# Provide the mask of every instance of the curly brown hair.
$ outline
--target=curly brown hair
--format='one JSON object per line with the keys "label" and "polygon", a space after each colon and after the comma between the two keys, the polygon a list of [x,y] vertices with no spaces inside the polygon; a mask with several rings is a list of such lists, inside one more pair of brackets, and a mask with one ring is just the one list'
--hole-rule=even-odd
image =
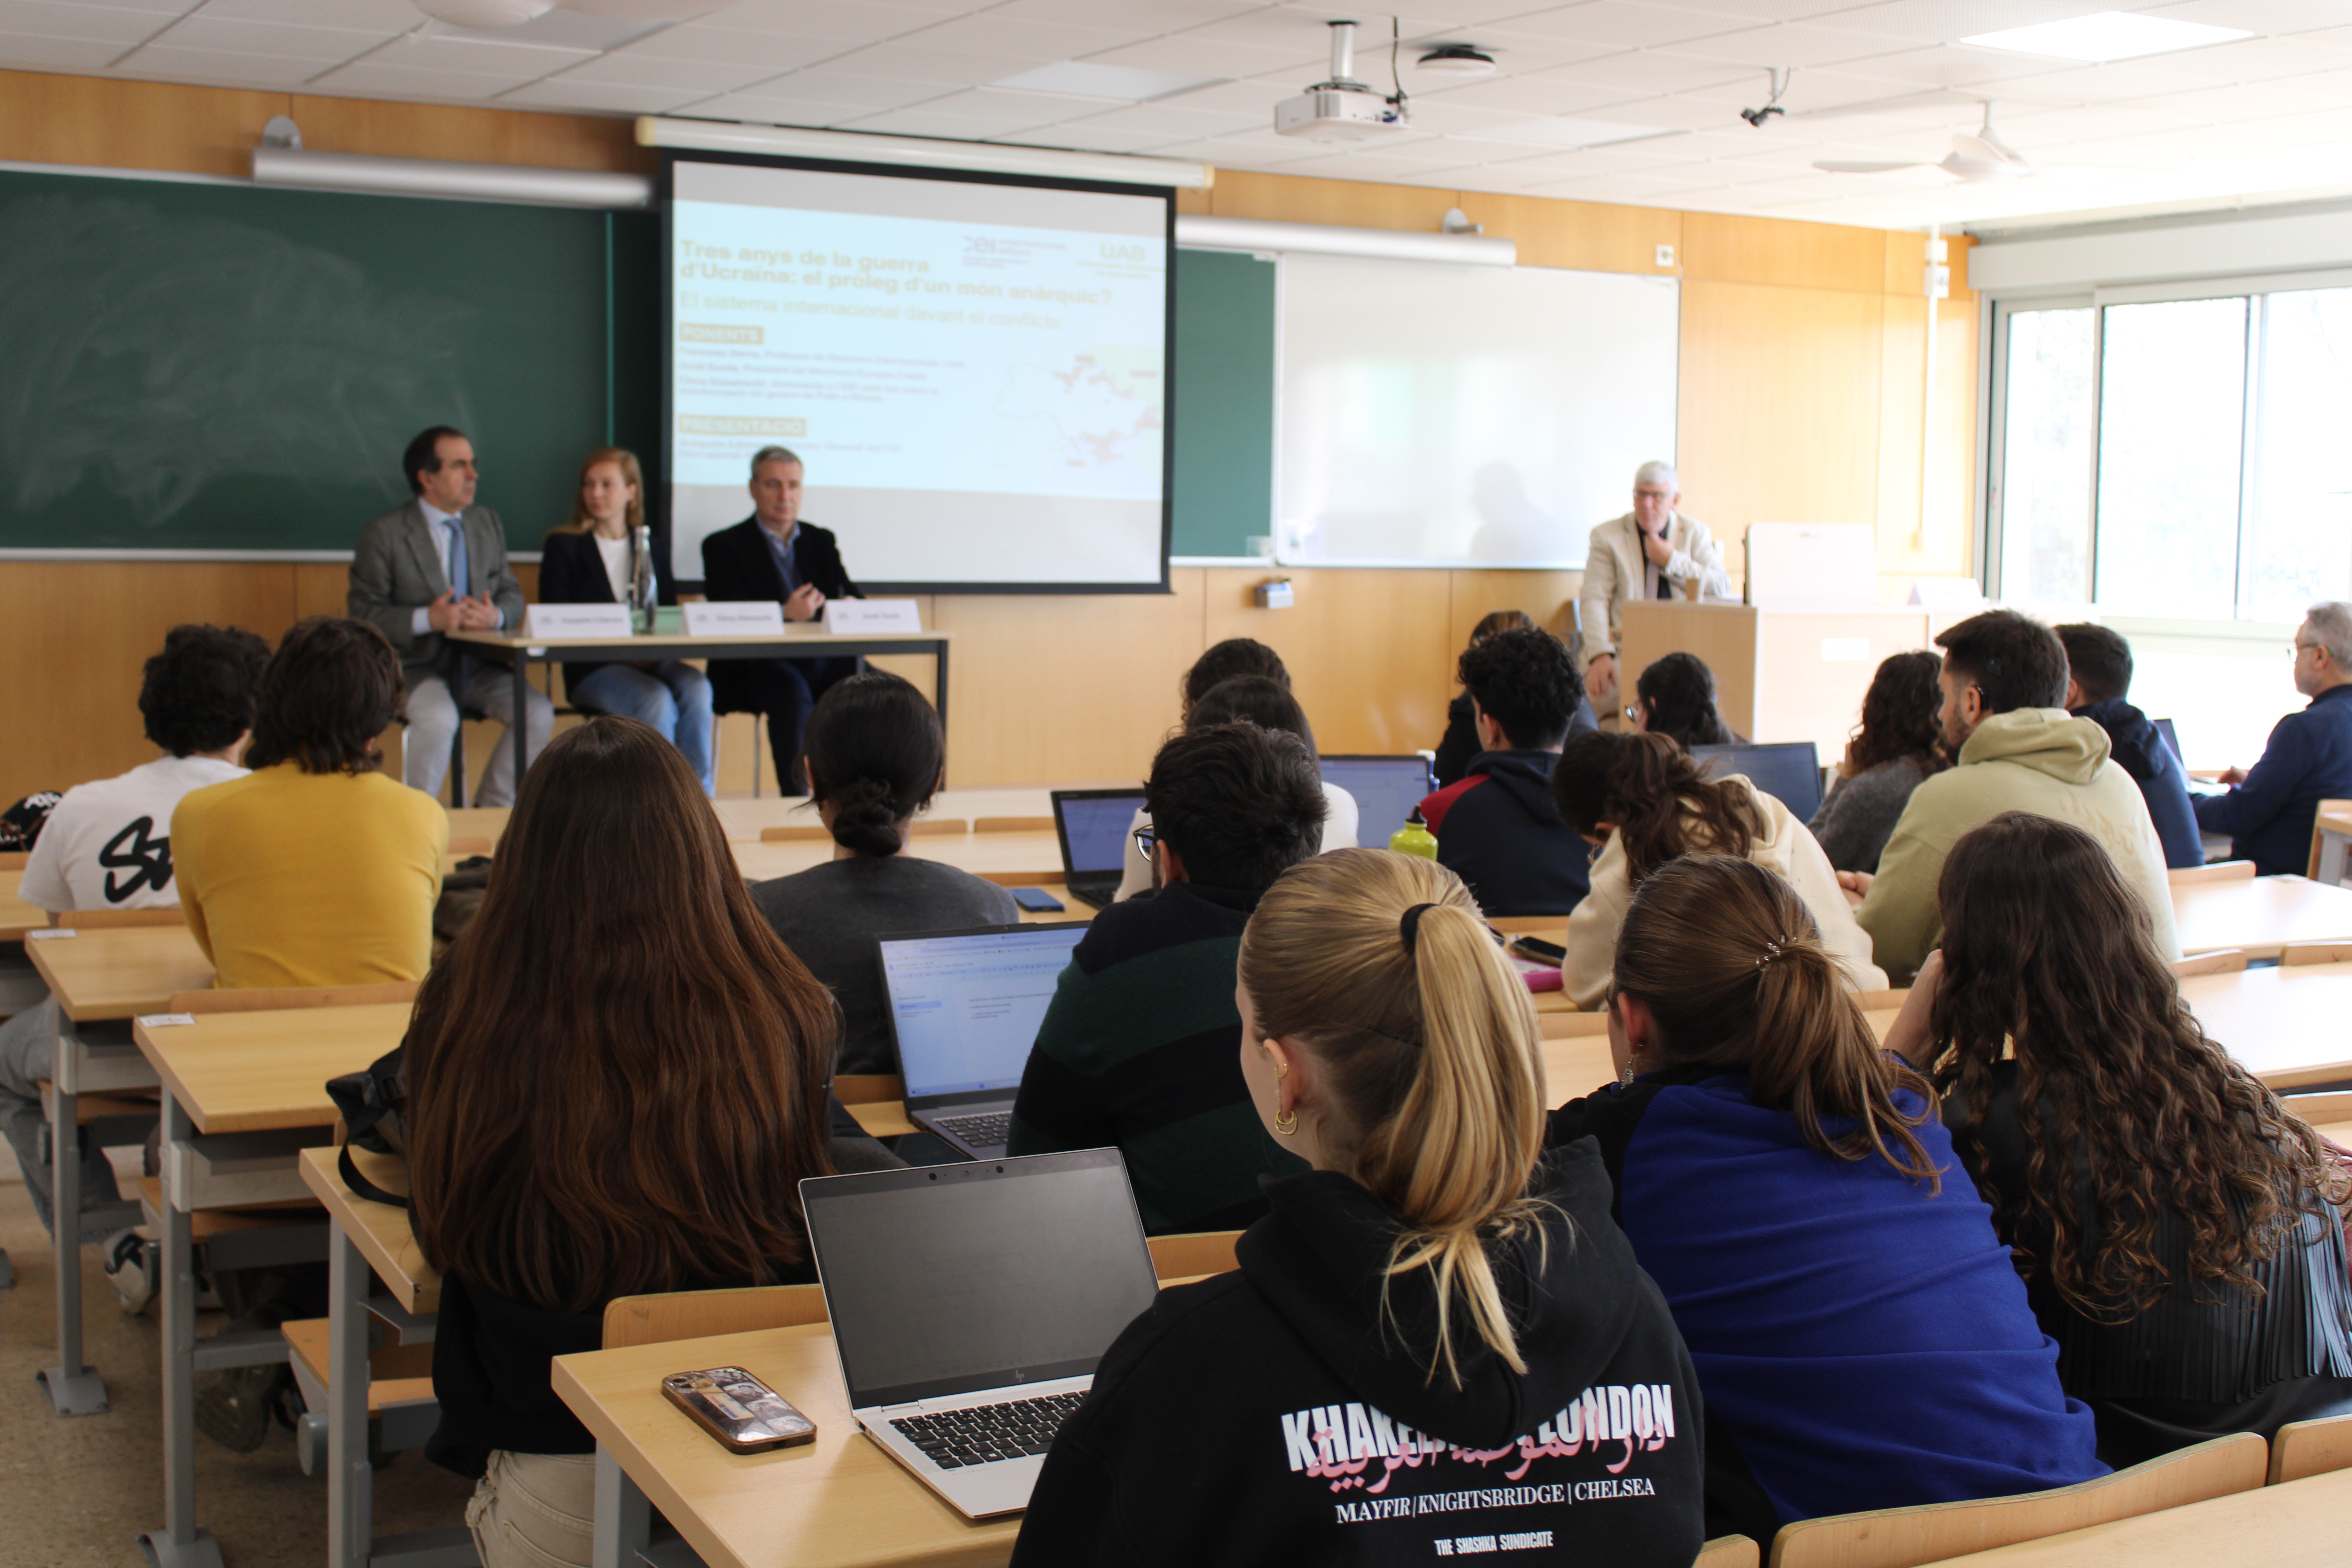
{"label": "curly brown hair", "polygon": [[1742,858],[1769,833],[1769,822],[1750,790],[1739,784],[1707,778],[1688,753],[1671,738],[1655,732],[1591,731],[1569,741],[1551,775],[1551,793],[1562,820],[1581,837],[1602,837],[1600,823],[1611,822],[1627,859],[1629,883],[1638,886],[1657,868],[1688,853],[1707,852]]}
{"label": "curly brown hair", "polygon": [[[2250,1266],[2270,1258],[2324,1198],[2340,1203],[2342,1182],[2326,1174],[2317,1135],[2200,1028],[2153,942],[2148,915],[2101,846],[2081,828],[2026,813],[2005,813],[1959,838],[1947,858],[1937,889],[1944,925],[1943,973],[1931,1014],[1931,1075],[1938,1090],[1966,1095],[1965,1139],[1979,1142],[2000,1063],[2014,1049],[2018,1121],[2032,1152],[2025,1193],[1977,1184],[2025,1277],[2042,1269],[2068,1306],[2099,1321],[2126,1322],[2156,1303],[2174,1283],[2154,1247],[2165,1210],[2179,1213],[2190,1229],[2188,1268],[2195,1282],[2263,1294]],[[2049,1237],[2045,1256],[2019,1242],[2027,1232]],[[2090,1184],[2090,1212],[2078,1208],[2083,1172]]]}
{"label": "curly brown hair", "polygon": [[1950,765],[1938,746],[1941,657],[1930,650],[1912,650],[1893,655],[1879,664],[1863,703],[1859,725],[1849,742],[1840,771],[1848,778],[1891,761],[1911,759],[1917,763],[1924,776]]}

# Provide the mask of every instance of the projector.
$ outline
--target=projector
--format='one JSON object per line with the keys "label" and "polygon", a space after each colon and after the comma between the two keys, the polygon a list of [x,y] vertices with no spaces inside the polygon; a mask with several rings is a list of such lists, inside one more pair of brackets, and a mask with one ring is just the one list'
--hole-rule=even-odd
{"label": "projector", "polygon": [[1410,115],[1402,93],[1387,97],[1351,77],[1354,21],[1330,21],[1332,46],[1330,79],[1313,85],[1298,96],[1276,106],[1275,130],[1280,134],[1324,142],[1358,142],[1410,129]]}

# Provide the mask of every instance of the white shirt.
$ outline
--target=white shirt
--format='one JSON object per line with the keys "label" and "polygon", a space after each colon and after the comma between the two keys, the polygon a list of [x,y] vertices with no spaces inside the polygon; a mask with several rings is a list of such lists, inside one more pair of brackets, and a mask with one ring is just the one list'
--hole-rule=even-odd
{"label": "white shirt", "polygon": [[[446,583],[451,580],[452,526],[462,529],[462,516],[443,511],[420,499],[418,504],[428,524],[428,531],[433,541],[436,558]],[[423,635],[432,631],[429,606],[419,606],[415,609],[412,621],[413,634]],[[470,592],[469,584],[451,584],[461,596]],[[504,628],[503,609],[493,630]]]}
{"label": "white shirt", "polygon": [[633,574],[631,541],[625,536],[615,541],[599,533],[593,534],[606,574],[615,604],[628,605]]}
{"label": "white shirt", "polygon": [[50,911],[175,907],[179,900],[168,845],[172,817],[181,798],[194,790],[246,775],[245,768],[215,758],[161,758],[112,779],[83,784],[68,791],[49,816],[27,860],[19,897]]}

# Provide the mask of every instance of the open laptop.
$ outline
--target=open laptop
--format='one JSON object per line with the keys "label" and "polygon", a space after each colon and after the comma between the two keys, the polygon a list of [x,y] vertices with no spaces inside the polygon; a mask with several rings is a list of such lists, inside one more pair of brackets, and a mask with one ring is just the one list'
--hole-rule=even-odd
{"label": "open laptop", "polygon": [[1694,746],[1689,752],[1711,778],[1737,773],[1746,775],[1758,789],[1780,801],[1800,822],[1810,822],[1822,799],[1821,773],[1816,745],[1811,742]]}
{"label": "open laptop", "polygon": [[898,1049],[908,1118],[972,1160],[1002,1156],[1007,1142],[1012,1108],[1035,1036],[1072,951],[1088,928],[1083,922],[997,925],[949,931],[886,935],[878,941],[888,1012]]}
{"label": "open laptop", "polygon": [[1062,857],[1065,884],[1073,895],[1097,908],[1106,908],[1114,900],[1124,874],[1126,847],[1136,812],[1142,807],[1145,794],[1140,789],[1056,790],[1050,794]]}
{"label": "open laptop", "polygon": [[863,1431],[969,1519],[991,1518],[1024,1510],[1055,1432],[1085,1395],[1098,1361],[1120,1331],[1155,1300],[1155,1271],[1120,1154],[1112,1148],[1005,1160],[805,1179],[799,1187],[851,1407]]}
{"label": "open laptop", "polygon": [[1433,762],[1426,754],[1413,753],[1398,755],[1327,754],[1318,759],[1323,783],[1342,788],[1356,801],[1359,810],[1358,844],[1373,847],[1386,847],[1391,836],[1403,826],[1413,810],[1434,788]]}

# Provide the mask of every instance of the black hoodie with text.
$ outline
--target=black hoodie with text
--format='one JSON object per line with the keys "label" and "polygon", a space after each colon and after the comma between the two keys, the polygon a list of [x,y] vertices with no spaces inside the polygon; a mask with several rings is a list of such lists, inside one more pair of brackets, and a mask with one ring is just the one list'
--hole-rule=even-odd
{"label": "black hoodie with text", "polygon": [[1365,1188],[1341,1175],[1318,1172],[1267,1182],[1272,1211],[1241,1237],[1238,1271],[1164,1291],[1104,1356],[1087,1401],[1061,1429],[1044,1467],[1013,1554],[1013,1568],[1076,1564],[1388,1565],[1500,1552],[1507,1563],[1595,1562],[1619,1568],[1686,1568],[1704,1541],[1702,1438],[1696,1376],[1664,1303],[1610,1215],[1611,1187],[1595,1144],[1587,1139],[1547,1152],[1533,1186],[1549,1204],[1541,1230],[1490,1250],[1528,1373],[1515,1373],[1479,1338],[1458,1301],[1452,1320],[1461,1382],[1429,1365],[1438,1304],[1427,1268],[1382,1279],[1397,1226]]}

